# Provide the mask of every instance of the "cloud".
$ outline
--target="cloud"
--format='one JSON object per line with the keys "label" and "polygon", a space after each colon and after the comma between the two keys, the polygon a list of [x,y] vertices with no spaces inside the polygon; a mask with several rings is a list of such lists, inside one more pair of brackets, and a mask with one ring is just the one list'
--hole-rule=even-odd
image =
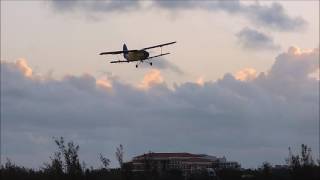
{"label": "cloud", "polygon": [[272,37],[269,36],[263,33],[253,29],[247,27],[243,29],[238,33],[236,35],[240,44],[245,48],[247,49],[262,50],[275,50],[280,49],[280,46],[276,44],[275,43]]}
{"label": "cloud", "polygon": [[210,11],[215,11],[220,10],[226,12],[230,14],[238,15],[242,15],[255,24],[264,27],[268,27],[272,29],[283,31],[288,31],[301,30],[306,26],[307,22],[301,17],[290,17],[285,11],[281,4],[277,3],[273,3],[269,6],[270,5],[262,5],[258,2],[254,4],[248,5],[243,4],[239,1],[207,1],[203,2],[189,1],[154,1],[155,5],[162,8],[174,10],[195,9],[202,9]]}
{"label": "cloud", "polygon": [[[34,73],[27,75],[25,69],[18,63],[1,62],[1,116],[2,160],[8,157],[19,164],[36,167],[45,161],[49,161],[48,157],[56,149],[52,141],[52,137],[63,136],[68,140],[72,140],[80,145],[80,158],[89,164],[96,166],[98,161],[97,155],[102,152],[111,158],[114,167],[116,160],[114,156],[115,147],[122,143],[125,148],[125,159],[129,160],[133,156],[149,151],[161,152],[183,152],[206,153],[219,156],[225,156],[230,160],[236,160],[246,167],[255,167],[266,160],[275,164],[284,163],[284,158],[288,155],[287,146],[293,146],[299,149],[299,144],[304,143],[310,145],[314,152],[318,152],[319,88],[319,80],[307,76],[318,69],[319,49],[303,50],[294,47],[279,55],[270,70],[264,73],[256,73],[252,70],[241,71],[244,82],[238,75],[226,74],[220,79],[214,82],[201,80],[201,85],[195,82],[186,82],[176,86],[172,89],[168,88],[159,70],[151,70],[144,77],[141,84],[148,89],[142,89],[137,85],[123,83],[120,79],[104,78],[103,82],[88,74],[77,76],[70,75],[58,80],[50,78],[34,78]],[[104,81],[108,84],[105,88],[100,88]],[[23,67],[31,68],[26,62]]]}
{"label": "cloud", "polygon": [[22,59],[17,60],[16,65],[21,71],[24,75],[29,77],[32,76],[33,71],[32,70],[28,65],[25,59],[21,58]]}
{"label": "cloud", "polygon": [[250,81],[256,79],[257,75],[257,71],[255,69],[251,68],[246,68],[244,69],[239,71],[235,74],[235,78],[238,80],[245,81]]}
{"label": "cloud", "polygon": [[242,12],[246,14],[246,16],[250,19],[255,23],[261,26],[266,26],[277,30],[284,31],[289,31],[300,30],[304,28],[306,26],[307,22],[301,17],[291,17],[287,14],[286,13],[282,5],[278,3],[272,3],[272,5],[270,6],[265,6],[258,4],[256,4],[248,6],[243,6]]}
{"label": "cloud", "polygon": [[277,3],[273,3],[270,5],[262,5],[258,3],[247,5],[238,1],[200,1],[202,2],[188,0],[186,1],[158,1],[154,0],[144,5],[146,2],[137,0],[121,1],[117,1],[113,0],[109,1],[102,1],[98,0],[92,1],[84,1],[78,0],[74,1],[52,0],[52,7],[59,12],[63,12],[86,11],[91,13],[94,12],[102,13],[119,12],[127,11],[132,12],[131,10],[146,10],[153,7],[172,11],[200,9],[211,11],[223,11],[233,15],[241,15],[243,16],[255,24],[263,27],[267,27],[281,31],[294,31],[303,29],[307,23],[302,17],[290,17],[285,11],[281,4]]}
{"label": "cloud", "polygon": [[64,12],[83,11],[100,12],[104,13],[108,13],[116,11],[117,12],[125,11],[138,8],[140,7],[139,1],[137,0],[129,0],[124,1],[120,0],[121,1],[115,0],[106,1],[96,0],[89,1],[77,0],[71,0],[73,1],[65,0],[51,0],[51,4],[54,9],[60,12]]}
{"label": "cloud", "polygon": [[155,85],[162,84],[164,81],[160,71],[156,69],[153,69],[149,71],[144,77],[141,83],[138,87],[143,88],[141,89],[146,89],[150,88],[150,87]]}
{"label": "cloud", "polygon": [[272,68],[269,73],[271,77],[274,77],[284,79],[308,79],[310,74],[314,72],[318,69],[319,69],[319,49],[311,49],[305,50],[295,47],[290,47],[287,53],[283,53],[279,55],[276,59],[277,60],[272,67]]}
{"label": "cloud", "polygon": [[199,79],[196,80],[196,84],[201,85],[199,86],[203,86],[205,82],[204,79],[204,78],[205,77],[201,76],[197,78]]}
{"label": "cloud", "polygon": [[112,83],[106,78],[102,79],[97,79],[96,82],[97,85],[103,88],[110,89],[112,88]]}

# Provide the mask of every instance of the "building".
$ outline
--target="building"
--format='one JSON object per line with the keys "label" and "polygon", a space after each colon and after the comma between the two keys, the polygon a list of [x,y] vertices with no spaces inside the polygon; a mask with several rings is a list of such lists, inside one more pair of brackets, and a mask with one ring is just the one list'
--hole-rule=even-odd
{"label": "building", "polygon": [[223,168],[240,168],[240,165],[236,162],[228,162],[225,157],[221,158],[204,154],[179,153],[155,153],[152,152],[145,154],[134,157],[131,163],[133,167],[133,171],[137,172],[139,171],[156,170],[157,172],[161,172],[166,171],[172,169],[176,169],[181,170],[184,174],[188,174],[203,170],[205,170],[209,172],[214,173],[214,169]]}
{"label": "building", "polygon": [[213,168],[216,169],[224,169],[228,168],[231,169],[229,168],[234,169],[239,169],[241,167],[239,163],[234,161],[227,161],[225,157],[221,157],[223,158],[219,158],[214,161],[213,162]]}

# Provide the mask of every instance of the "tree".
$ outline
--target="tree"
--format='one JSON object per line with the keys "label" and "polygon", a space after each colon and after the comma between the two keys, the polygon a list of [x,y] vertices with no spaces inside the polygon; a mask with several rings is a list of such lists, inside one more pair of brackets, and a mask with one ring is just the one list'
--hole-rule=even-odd
{"label": "tree", "polygon": [[289,152],[289,156],[286,160],[287,163],[290,168],[297,168],[301,166],[300,161],[300,156],[298,155],[293,155],[291,148],[290,147],[288,148]]}
{"label": "tree", "polygon": [[311,148],[304,144],[302,144],[301,147],[301,154],[294,155],[291,151],[291,149],[289,146],[289,157],[287,161],[291,175],[293,179],[319,179],[320,176],[319,169],[314,163],[311,152]]}
{"label": "tree", "polygon": [[67,143],[67,147],[65,146],[63,137],[60,137],[60,139],[56,139],[55,142],[58,146],[60,151],[64,156],[65,164],[65,170],[67,174],[73,176],[77,176],[81,174],[82,173],[82,169],[80,163],[78,153],[79,149],[79,145],[74,144],[73,140]]}
{"label": "tree", "polygon": [[47,172],[56,176],[56,177],[60,177],[64,174],[70,176],[71,178],[75,178],[81,176],[82,172],[82,170],[78,154],[79,149],[79,145],[77,145],[72,141],[68,142],[66,147],[65,142],[63,137],[59,137],[61,138],[55,138],[54,140],[56,144],[58,147],[58,151],[54,153],[54,157],[49,159],[51,159],[51,163],[49,164],[45,164],[46,167],[43,169]]}
{"label": "tree", "polygon": [[298,155],[293,155],[293,154],[290,147],[289,148],[289,156],[287,160],[286,161],[289,167],[294,168],[310,166],[315,166],[314,161],[312,157],[312,152],[311,148],[304,144],[302,144],[301,147],[301,155],[297,154]]}
{"label": "tree", "polygon": [[49,174],[55,178],[53,179],[59,179],[64,175],[63,162],[61,158],[61,151],[60,153],[59,151],[54,153],[54,157],[50,157],[52,163],[48,164],[46,162],[44,170],[46,174]]}
{"label": "tree", "polygon": [[116,148],[116,154],[115,152],[116,156],[116,157],[119,163],[121,169],[123,165],[123,158],[124,152],[122,144],[120,144],[119,147]]}
{"label": "tree", "polygon": [[312,157],[311,148],[304,144],[302,144],[301,147],[301,162],[302,166],[313,166],[314,164],[313,158]]}
{"label": "tree", "polygon": [[99,158],[102,164],[103,164],[103,168],[106,169],[110,168],[109,167],[110,161],[109,159],[105,157],[100,153],[99,156]]}
{"label": "tree", "polygon": [[262,174],[264,179],[270,179],[272,175],[272,171],[271,173],[272,168],[271,164],[268,162],[263,162],[261,169],[262,169]]}
{"label": "tree", "polygon": [[152,153],[150,150],[148,153],[143,155],[143,159],[144,169],[145,174],[148,180],[153,179],[155,179],[158,175],[158,171],[156,162],[152,159]]}

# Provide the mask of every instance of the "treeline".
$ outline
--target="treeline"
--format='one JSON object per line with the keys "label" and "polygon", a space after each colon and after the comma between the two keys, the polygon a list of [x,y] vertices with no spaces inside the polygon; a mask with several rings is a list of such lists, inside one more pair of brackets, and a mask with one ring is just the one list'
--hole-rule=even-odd
{"label": "treeline", "polygon": [[142,172],[133,172],[131,163],[123,163],[124,150],[122,145],[118,146],[115,154],[121,168],[109,168],[110,160],[101,154],[99,156],[101,163],[101,167],[99,168],[87,167],[83,161],[81,164],[78,153],[79,151],[79,146],[72,141],[66,143],[64,139],[61,137],[54,140],[58,149],[50,158],[50,163],[45,163],[43,167],[37,170],[23,167],[16,165],[8,159],[5,164],[0,166],[1,180],[44,180],[42,179],[50,180],[116,180],[241,180],[306,180],[320,180],[320,172],[319,159],[316,163],[312,157],[310,148],[303,144],[301,146],[301,150],[299,154],[293,154],[289,147],[289,155],[286,161],[286,165],[280,166],[272,166],[269,162],[264,162],[258,169],[215,169],[215,175],[210,174],[205,170],[197,172],[184,177],[182,171],[175,169],[160,173],[155,170],[149,170]]}

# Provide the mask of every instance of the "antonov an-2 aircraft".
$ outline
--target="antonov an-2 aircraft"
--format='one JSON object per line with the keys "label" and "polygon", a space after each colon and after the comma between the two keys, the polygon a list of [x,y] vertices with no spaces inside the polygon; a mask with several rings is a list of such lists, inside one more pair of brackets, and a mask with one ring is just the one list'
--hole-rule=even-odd
{"label": "antonov an-2 aircraft", "polygon": [[[144,48],[139,50],[128,50],[128,49],[125,43],[123,46],[123,50],[121,51],[103,52],[98,55],[105,55],[112,54],[110,55],[122,54],[122,52],[125,59],[126,60],[122,60],[112,61],[109,63],[122,63],[137,62],[136,67],[137,69],[139,64],[140,63],[144,63],[142,62],[148,61],[153,58],[154,58],[170,54],[171,53],[162,53],[162,47],[176,43],[176,41],[173,42],[171,42],[153,46]],[[148,52],[145,50],[156,48],[157,48],[160,47],[161,49],[161,54],[149,57],[149,52]],[[149,62],[150,66],[152,66],[152,62]]]}

